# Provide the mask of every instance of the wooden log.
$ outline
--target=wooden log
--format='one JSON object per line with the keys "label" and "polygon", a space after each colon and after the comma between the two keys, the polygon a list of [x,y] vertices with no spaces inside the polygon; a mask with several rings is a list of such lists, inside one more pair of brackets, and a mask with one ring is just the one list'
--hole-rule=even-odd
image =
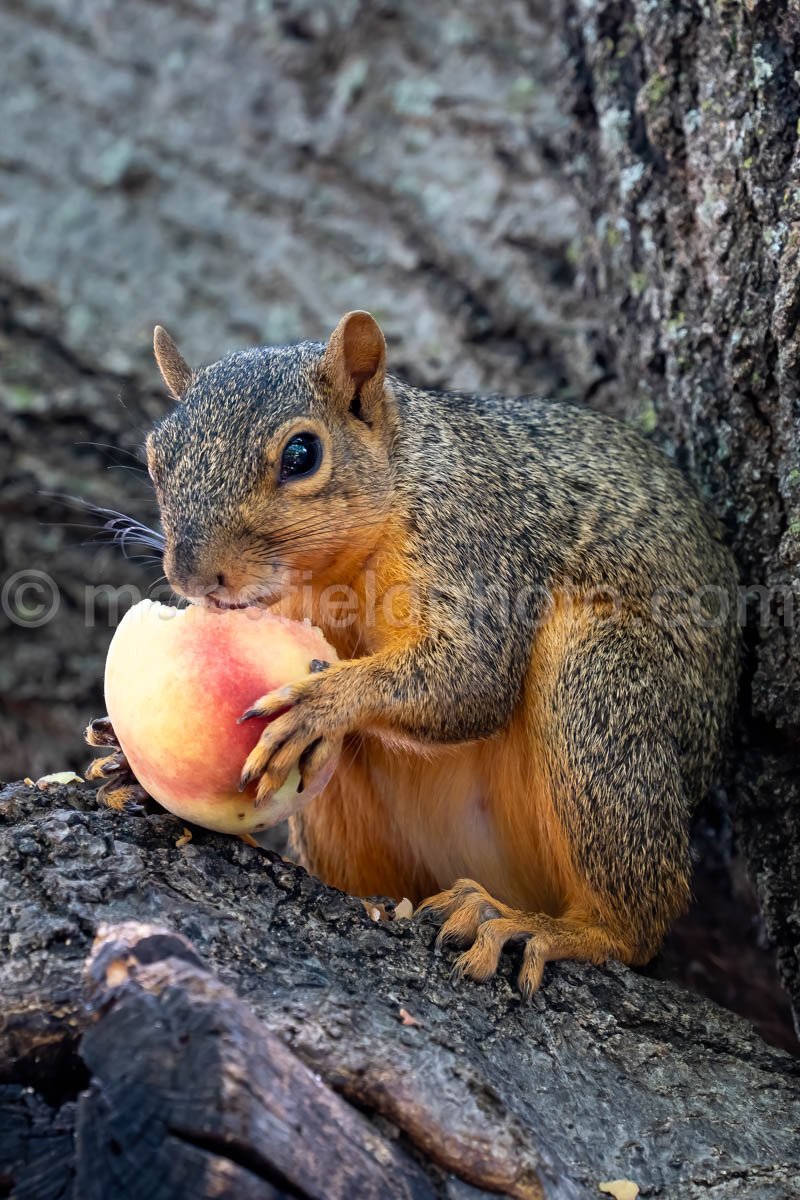
{"label": "wooden log", "polygon": [[[10,1196],[34,1196],[60,1129],[75,1130],[71,1161],[62,1153],[60,1196],[93,1197],[93,1163],[130,1181],[141,1170],[143,1190],[117,1194],[149,1196],[174,1160],[200,1190],[188,1195],[357,1195],[353,1171],[376,1196],[381,1169],[391,1173],[389,1195],[468,1197],[489,1194],[564,1200],[593,1196],[604,1179],[632,1178],[646,1194],[693,1200],[787,1200],[800,1176],[800,1063],[764,1045],[746,1022],[696,996],[614,964],[601,969],[575,964],[553,964],[533,1002],[523,1003],[513,984],[513,954],[489,985],[453,981],[450,954],[433,950],[434,928],[423,922],[372,920],[360,902],[325,887],[295,866],[240,842],[199,831],[184,845],[181,825],[168,815],[120,816],[94,807],[92,790],[72,785],[46,793],[13,783],[0,792],[0,855],[4,864],[0,913],[0,1076],[18,1133],[0,1140],[0,1175]],[[107,931],[87,973],[86,960],[102,927]],[[159,926],[149,931],[118,929],[125,922]]]}
{"label": "wooden log", "polygon": [[337,1094],[259,1022],[247,1005],[205,970],[184,939],[157,928],[130,924],[101,930],[89,966],[92,1008],[98,1018],[81,1039],[80,1055],[93,1077],[77,1104],[76,1137],[77,1187],[85,1200],[127,1200],[131,1195],[213,1197],[224,1195],[254,1197],[300,1196],[315,1200],[355,1197],[376,1200],[395,1194],[403,1200],[434,1200],[434,1186],[410,1155]]}

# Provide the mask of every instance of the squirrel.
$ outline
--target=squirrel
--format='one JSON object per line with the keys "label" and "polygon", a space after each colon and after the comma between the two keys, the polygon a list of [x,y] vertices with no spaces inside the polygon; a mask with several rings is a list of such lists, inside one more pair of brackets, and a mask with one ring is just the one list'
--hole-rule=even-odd
{"label": "squirrel", "polygon": [[245,716],[273,716],[244,766],[242,784],[257,780],[262,801],[299,765],[302,788],[342,750],[338,768],[320,796],[291,819],[291,844],[300,863],[328,884],[357,895],[405,898],[443,921],[438,940],[461,948],[454,970],[479,981],[494,975],[506,945],[522,943],[519,985],[526,996],[538,987],[548,960],[648,962],[690,900],[690,816],[718,773],[735,702],[739,656],[735,566],[719,525],[686,478],[660,450],[623,423],[577,404],[536,397],[508,398],[421,390],[387,373],[384,333],[369,312],[343,316],[327,342],[244,350],[193,372],[163,328],[155,327],[154,349],[163,381],[177,403],[147,437],[146,452],[165,537],[164,570],[174,591],[190,600],[220,607],[258,604],[318,623],[340,657],[299,682],[256,700]]}

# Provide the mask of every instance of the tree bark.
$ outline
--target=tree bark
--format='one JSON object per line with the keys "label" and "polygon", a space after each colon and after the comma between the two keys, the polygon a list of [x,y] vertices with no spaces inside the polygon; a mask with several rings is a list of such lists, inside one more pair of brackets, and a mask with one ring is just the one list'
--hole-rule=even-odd
{"label": "tree bark", "polygon": [[662,442],[694,476],[730,530],[740,566],[743,596],[751,592],[740,728],[733,759],[737,830],[788,988],[800,1013],[800,755],[800,638],[798,618],[800,543],[800,336],[800,78],[800,6],[794,2],[701,3],[616,0],[567,6],[570,82],[567,101],[575,118],[571,166],[582,188],[584,227],[581,267],[584,284],[607,306],[601,355],[609,364],[608,404]]}
{"label": "tree bark", "polygon": [[448,970],[455,953],[433,951],[434,927],[406,920],[374,921],[359,901],[325,887],[296,866],[232,839],[201,833],[178,845],[183,826],[169,815],[120,815],[96,808],[92,790],[71,786],[46,791],[13,784],[0,793],[0,854],[5,865],[0,920],[0,1100],[0,1178],[13,1198],[167,1195],[272,1197],[432,1196],[465,1199],[491,1192],[527,1200],[569,1200],[596,1195],[597,1182],[627,1177],[648,1195],[786,1200],[800,1174],[800,1063],[764,1045],[747,1024],[707,1001],[614,964],[602,969],[567,963],[551,967],[534,1002],[525,1005],[514,988],[512,956],[489,985],[453,981]]}

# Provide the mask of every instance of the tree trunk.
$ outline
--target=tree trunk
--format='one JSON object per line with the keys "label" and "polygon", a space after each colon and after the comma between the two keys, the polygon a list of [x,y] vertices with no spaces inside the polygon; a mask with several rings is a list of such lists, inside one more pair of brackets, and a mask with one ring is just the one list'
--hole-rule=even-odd
{"label": "tree trunk", "polygon": [[697,480],[729,528],[741,568],[742,596],[751,590],[740,729],[734,756],[736,825],[797,1014],[800,1010],[800,641],[797,606],[800,553],[800,334],[800,4],[760,2],[706,4],[619,1],[573,5],[567,9],[570,75],[568,102],[576,119],[572,164],[583,191],[585,220],[581,259],[584,282],[606,305],[601,356],[609,363],[609,399],[624,417],[660,438]]}

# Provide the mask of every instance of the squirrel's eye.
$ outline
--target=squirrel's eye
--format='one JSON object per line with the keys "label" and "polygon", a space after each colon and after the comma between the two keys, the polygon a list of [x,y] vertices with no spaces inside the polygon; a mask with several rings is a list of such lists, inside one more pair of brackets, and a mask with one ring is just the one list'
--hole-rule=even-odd
{"label": "squirrel's eye", "polygon": [[314,433],[300,433],[290,439],[283,451],[280,470],[280,477],[282,481],[292,477],[303,476],[313,473],[318,467],[322,457],[322,446],[320,440]]}

